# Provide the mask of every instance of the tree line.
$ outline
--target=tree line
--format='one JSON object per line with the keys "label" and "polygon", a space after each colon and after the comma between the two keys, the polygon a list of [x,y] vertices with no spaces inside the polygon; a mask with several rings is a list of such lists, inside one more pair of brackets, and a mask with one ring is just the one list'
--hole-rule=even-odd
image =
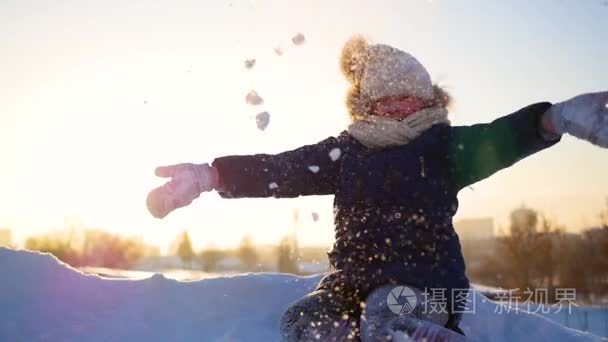
{"label": "tree line", "polygon": [[25,243],[26,249],[50,253],[62,261],[74,267],[87,266],[127,269],[131,267],[144,257],[160,255],[159,248],[147,245],[139,238],[127,237],[98,230],[69,230],[44,234],[28,238]]}
{"label": "tree line", "polygon": [[569,233],[564,228],[537,211],[530,208],[520,208],[511,213],[508,233],[489,240],[463,241],[463,250],[467,266],[467,273],[473,282],[523,292],[538,289],[548,289],[549,300],[554,300],[555,288],[567,288],[576,289],[577,298],[594,302],[596,298],[608,296],[608,202],[606,210],[600,214],[601,224],[597,227],[587,229],[579,233]]}

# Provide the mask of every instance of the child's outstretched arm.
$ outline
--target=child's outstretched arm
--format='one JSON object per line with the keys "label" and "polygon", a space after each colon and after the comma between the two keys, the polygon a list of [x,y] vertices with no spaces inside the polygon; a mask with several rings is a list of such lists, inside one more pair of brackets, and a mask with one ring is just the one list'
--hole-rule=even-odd
{"label": "child's outstretched arm", "polygon": [[559,141],[562,134],[567,133],[601,146],[608,147],[608,109],[605,105],[608,101],[608,92],[582,95],[570,100],[553,105],[549,103],[534,104],[509,115],[500,118],[490,123],[452,128],[450,139],[450,173],[454,186],[459,190],[478,181],[486,178],[498,171],[509,166],[526,157],[553,145]]}
{"label": "child's outstretched arm", "polygon": [[264,154],[237,156],[228,156],[215,159],[212,164],[218,171],[220,185],[218,191],[223,198],[262,197],[289,198],[301,196],[334,194],[340,166],[341,145],[338,138],[331,137],[316,144],[301,147],[295,150],[274,155]]}
{"label": "child's outstretched arm", "polygon": [[212,164],[182,164],[157,168],[156,175],[163,177],[172,177],[171,181],[160,187],[153,190],[148,196],[147,203],[149,210],[154,217],[162,218],[175,209],[188,205],[203,192],[217,190],[223,198],[262,197],[273,197],[277,198],[333,194],[336,186],[337,177],[340,167],[340,139],[332,137],[313,145],[304,146],[294,150],[274,155],[264,154],[220,157],[214,160]]}

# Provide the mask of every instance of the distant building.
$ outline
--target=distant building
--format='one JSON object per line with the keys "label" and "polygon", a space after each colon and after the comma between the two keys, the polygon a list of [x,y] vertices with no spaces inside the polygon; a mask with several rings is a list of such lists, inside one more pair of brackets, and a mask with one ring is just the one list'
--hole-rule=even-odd
{"label": "distant building", "polygon": [[12,245],[11,234],[11,230],[9,229],[0,229],[0,246],[10,246]]}
{"label": "distant building", "polygon": [[511,234],[516,234],[520,233],[527,234],[532,234],[537,232],[538,218],[538,214],[535,210],[525,207],[523,204],[521,207],[512,211],[510,215],[510,228]]}
{"label": "distant building", "polygon": [[476,218],[472,219],[466,219],[460,220],[454,223],[455,229],[458,234],[461,241],[471,241],[488,240],[494,238],[494,220],[491,218]]}
{"label": "distant building", "polygon": [[216,267],[216,271],[220,272],[233,271],[244,271],[246,267],[243,263],[240,258],[234,257],[227,257],[222,259],[217,263]]}

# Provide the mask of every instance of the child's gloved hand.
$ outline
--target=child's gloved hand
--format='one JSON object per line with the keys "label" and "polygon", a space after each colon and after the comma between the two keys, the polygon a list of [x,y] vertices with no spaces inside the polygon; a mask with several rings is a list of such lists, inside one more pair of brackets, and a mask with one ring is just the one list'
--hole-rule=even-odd
{"label": "child's gloved hand", "polygon": [[187,163],[170,166],[162,166],[157,168],[155,172],[158,177],[171,177],[172,179],[164,185],[153,190],[148,194],[147,201],[147,205],[148,209],[153,216],[157,218],[163,218],[175,209],[188,205],[195,199],[199,197],[200,193],[210,191],[218,187],[219,177],[216,169],[208,164],[191,164]]}
{"label": "child's gloved hand", "polygon": [[597,93],[590,93],[577,96],[569,100],[555,104],[545,113],[545,117],[552,129],[553,133],[560,134],[567,133],[574,136],[588,141],[601,147],[608,148],[608,92],[601,92]]}

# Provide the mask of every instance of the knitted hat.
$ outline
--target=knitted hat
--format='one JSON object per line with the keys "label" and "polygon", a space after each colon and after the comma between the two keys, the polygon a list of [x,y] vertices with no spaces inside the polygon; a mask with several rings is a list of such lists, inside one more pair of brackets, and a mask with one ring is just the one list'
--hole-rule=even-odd
{"label": "knitted hat", "polygon": [[433,85],[429,74],[422,64],[412,56],[407,53],[387,45],[381,44],[370,45],[364,38],[357,36],[348,40],[343,49],[341,59],[341,66],[343,72],[352,85],[347,100],[347,105],[354,118],[369,114],[371,105],[376,101],[389,97],[414,97],[430,101],[436,99],[441,105],[446,106],[449,100],[447,94],[437,87]]}

